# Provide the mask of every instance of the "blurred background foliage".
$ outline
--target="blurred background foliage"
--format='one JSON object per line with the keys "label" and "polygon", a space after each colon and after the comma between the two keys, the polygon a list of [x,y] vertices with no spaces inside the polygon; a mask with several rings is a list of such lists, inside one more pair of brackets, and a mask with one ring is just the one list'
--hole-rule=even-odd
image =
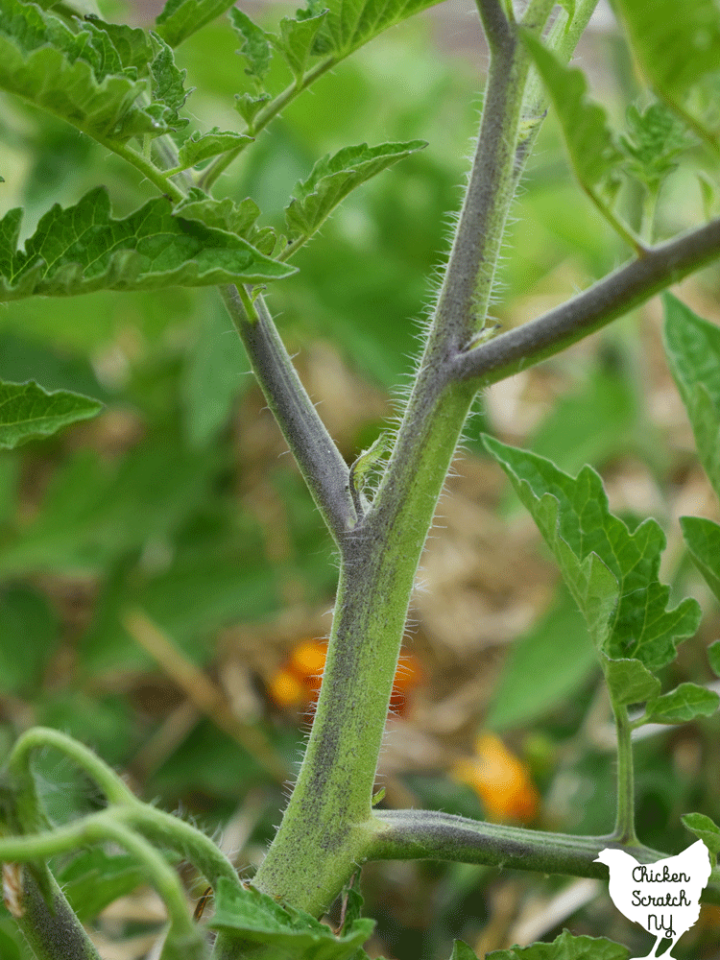
{"label": "blurred background foliage", "polygon": [[[174,289],[154,294],[113,294],[13,303],[0,311],[0,378],[87,393],[107,404],[100,418],[0,457],[0,758],[18,733],[35,723],[55,726],[77,736],[126,773],[135,790],[221,834],[241,871],[255,863],[274,830],[311,716],[333,599],[335,564],[331,544],[248,371],[246,358],[214,291]],[[652,512],[668,529],[665,576],[676,592],[697,594],[708,614],[700,638],[687,643],[668,681],[709,679],[702,646],[717,636],[717,610],[687,561],[675,519],[682,513],[718,513],[694,456],[691,434],[663,361],[656,302],[554,360],[491,389],[479,404],[428,546],[394,695],[379,780],[388,805],[418,806],[578,833],[605,832],[612,828],[614,779],[610,717],[582,620],[562,590],[536,533],[474,441],[483,429],[531,447],[573,474],[587,461],[603,472],[614,508],[632,523]],[[430,146],[351,196],[297,261],[301,272],[271,289],[269,303],[309,390],[349,462],[377,435],[406,389],[452,222],[479,113],[485,57],[479,25],[465,10],[441,7],[382,38],[313,86],[221,179],[218,194],[257,200],[268,223],[278,225],[290,191],[321,154],[351,143],[425,138]],[[398,960],[438,960],[458,935],[482,951],[554,936],[569,922],[576,933],[607,934],[641,950],[647,938],[612,909],[599,884],[435,863],[389,863],[365,868],[362,891],[379,927],[370,952]],[[570,180],[556,128],[549,118],[515,206],[495,311],[504,327],[528,320],[620,263],[626,254]],[[92,186],[107,183],[116,212],[128,213],[153,193],[135,172],[72,130],[6,97],[0,100],[1,210],[26,206],[25,236],[52,203],[71,203]],[[690,841],[678,826],[680,813],[696,809],[719,818],[720,750],[717,719],[651,735],[636,747],[640,836],[649,845],[676,852]],[[143,957],[162,915],[126,857],[92,865],[80,856],[56,867],[111,957]],[[191,38],[177,55],[196,91],[186,108],[207,127],[236,127],[233,96],[241,84],[236,37],[222,20]],[[581,51],[595,90],[618,118],[638,91],[628,54],[611,23],[590,33]],[[49,815],[59,823],[100,802],[81,776],[50,754],[39,761]],[[702,217],[693,157],[668,185],[660,232],[681,229]],[[685,284],[679,295],[707,318],[720,318],[715,267]],[[709,907],[677,956],[716,957],[720,912]],[[8,917],[0,911],[0,957],[9,960],[26,957]],[[116,7],[116,16],[147,23],[148,10]],[[257,14],[277,21],[280,4]]]}

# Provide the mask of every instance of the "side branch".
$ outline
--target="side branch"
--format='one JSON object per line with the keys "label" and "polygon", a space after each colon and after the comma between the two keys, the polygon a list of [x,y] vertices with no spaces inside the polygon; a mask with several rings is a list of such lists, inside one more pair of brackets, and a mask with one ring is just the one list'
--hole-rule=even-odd
{"label": "side branch", "polygon": [[349,469],[304,389],[261,295],[254,302],[255,318],[250,317],[240,292],[233,286],[219,288],[226,307],[246,350],[253,369],[270,409],[274,415],[295,458],[319,510],[338,545],[357,521],[350,491]]}
{"label": "side branch", "polygon": [[549,312],[478,347],[459,354],[455,360],[454,375],[459,381],[476,381],[478,389],[500,381],[563,350],[643,303],[659,292],[720,257],[720,219],[716,219],[705,226],[649,250],[643,258],[634,260],[596,283],[587,290]]}
{"label": "side branch", "polygon": [[[621,848],[643,863],[651,863],[666,855],[643,845],[621,845],[611,837],[579,836],[539,831],[490,823],[435,811],[413,810],[381,810],[374,813],[377,824],[377,836],[368,855],[367,860],[414,859],[433,859],[518,869],[550,874],[564,874],[581,877],[606,878],[607,869],[594,861],[600,851],[607,847]],[[715,867],[702,899],[707,902],[720,903],[720,868]]]}

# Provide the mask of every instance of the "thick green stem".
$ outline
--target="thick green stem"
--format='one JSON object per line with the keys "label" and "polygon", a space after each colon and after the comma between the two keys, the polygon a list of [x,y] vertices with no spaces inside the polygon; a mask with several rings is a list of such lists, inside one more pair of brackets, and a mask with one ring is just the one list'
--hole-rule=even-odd
{"label": "thick green stem", "polygon": [[[372,847],[378,823],[372,816],[371,799],[392,684],[418,564],[442,488],[475,393],[475,386],[452,379],[458,354],[484,324],[500,246],[516,180],[516,149],[529,57],[495,0],[483,0],[492,55],[477,151],[429,338],[388,466],[371,509],[339,540],[342,557],[339,587],[322,688],[305,758],[281,827],[253,882],[259,889],[316,915],[324,910]],[[537,0],[538,30],[552,7],[551,0]]]}

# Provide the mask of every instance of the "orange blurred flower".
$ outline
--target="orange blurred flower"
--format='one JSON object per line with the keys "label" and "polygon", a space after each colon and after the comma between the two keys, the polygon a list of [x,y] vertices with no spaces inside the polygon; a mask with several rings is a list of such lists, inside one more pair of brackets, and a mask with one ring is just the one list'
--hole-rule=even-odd
{"label": "orange blurred flower", "polygon": [[517,756],[507,749],[500,738],[490,733],[482,733],[476,740],[474,757],[457,761],[452,768],[452,776],[457,780],[468,785],[477,793],[483,804],[488,819],[499,822],[516,821],[527,823],[535,818],[539,803],[539,796],[526,765]]}
{"label": "orange blurred flower", "polygon": [[[302,640],[295,645],[286,661],[272,676],[267,687],[269,698],[280,708],[300,709],[309,707],[317,699],[326,659],[327,644],[318,640],[309,638]],[[400,657],[391,695],[390,712],[404,716],[407,711],[409,698],[413,690],[424,682],[425,676],[419,660],[413,654],[405,654]]]}

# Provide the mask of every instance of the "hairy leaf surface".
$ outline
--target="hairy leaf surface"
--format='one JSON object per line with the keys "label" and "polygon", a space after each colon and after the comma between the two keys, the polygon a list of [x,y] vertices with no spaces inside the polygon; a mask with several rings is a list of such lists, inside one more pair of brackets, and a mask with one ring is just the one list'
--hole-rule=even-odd
{"label": "hairy leaf surface", "polygon": [[91,398],[69,391],[48,392],[33,381],[17,384],[0,381],[0,448],[12,448],[36,438],[52,435],[64,427],[76,422],[93,417],[102,410],[103,404]]}
{"label": "hairy leaf surface", "polygon": [[[483,440],[485,447],[505,471],[557,560],[565,580],[586,621],[604,668],[606,660],[639,660],[647,670],[653,671],[673,661],[677,642],[693,634],[699,622],[700,610],[695,600],[687,599],[673,609],[668,609],[669,589],[658,581],[660,560],[666,541],[662,530],[654,520],[644,521],[632,534],[624,522],[610,513],[607,498],[598,473],[586,466],[575,479],[557,469],[550,461],[531,453],[507,446],[486,436]],[[614,698],[623,698],[623,681],[612,690]]]}
{"label": "hairy leaf surface", "polygon": [[172,285],[199,286],[233,282],[257,282],[285,277],[296,271],[265,256],[243,239],[222,230],[174,215],[170,203],[162,198],[150,201],[124,219],[116,220],[111,217],[109,197],[104,187],[89,192],[76,206],[63,209],[57,204],[41,219],[35,234],[26,241],[24,253],[17,249],[22,211],[12,209],[0,223],[0,300],[12,300],[32,295],[67,296],[102,289],[128,290],[155,289]]}
{"label": "hairy leaf surface", "polygon": [[328,154],[317,162],[306,180],[298,182],[293,191],[294,197],[285,210],[289,236],[291,240],[310,238],[318,230],[336,206],[354,189],[397,161],[427,146],[426,141],[416,140],[403,143],[388,143],[373,147],[363,144],[344,148],[333,155]]}

